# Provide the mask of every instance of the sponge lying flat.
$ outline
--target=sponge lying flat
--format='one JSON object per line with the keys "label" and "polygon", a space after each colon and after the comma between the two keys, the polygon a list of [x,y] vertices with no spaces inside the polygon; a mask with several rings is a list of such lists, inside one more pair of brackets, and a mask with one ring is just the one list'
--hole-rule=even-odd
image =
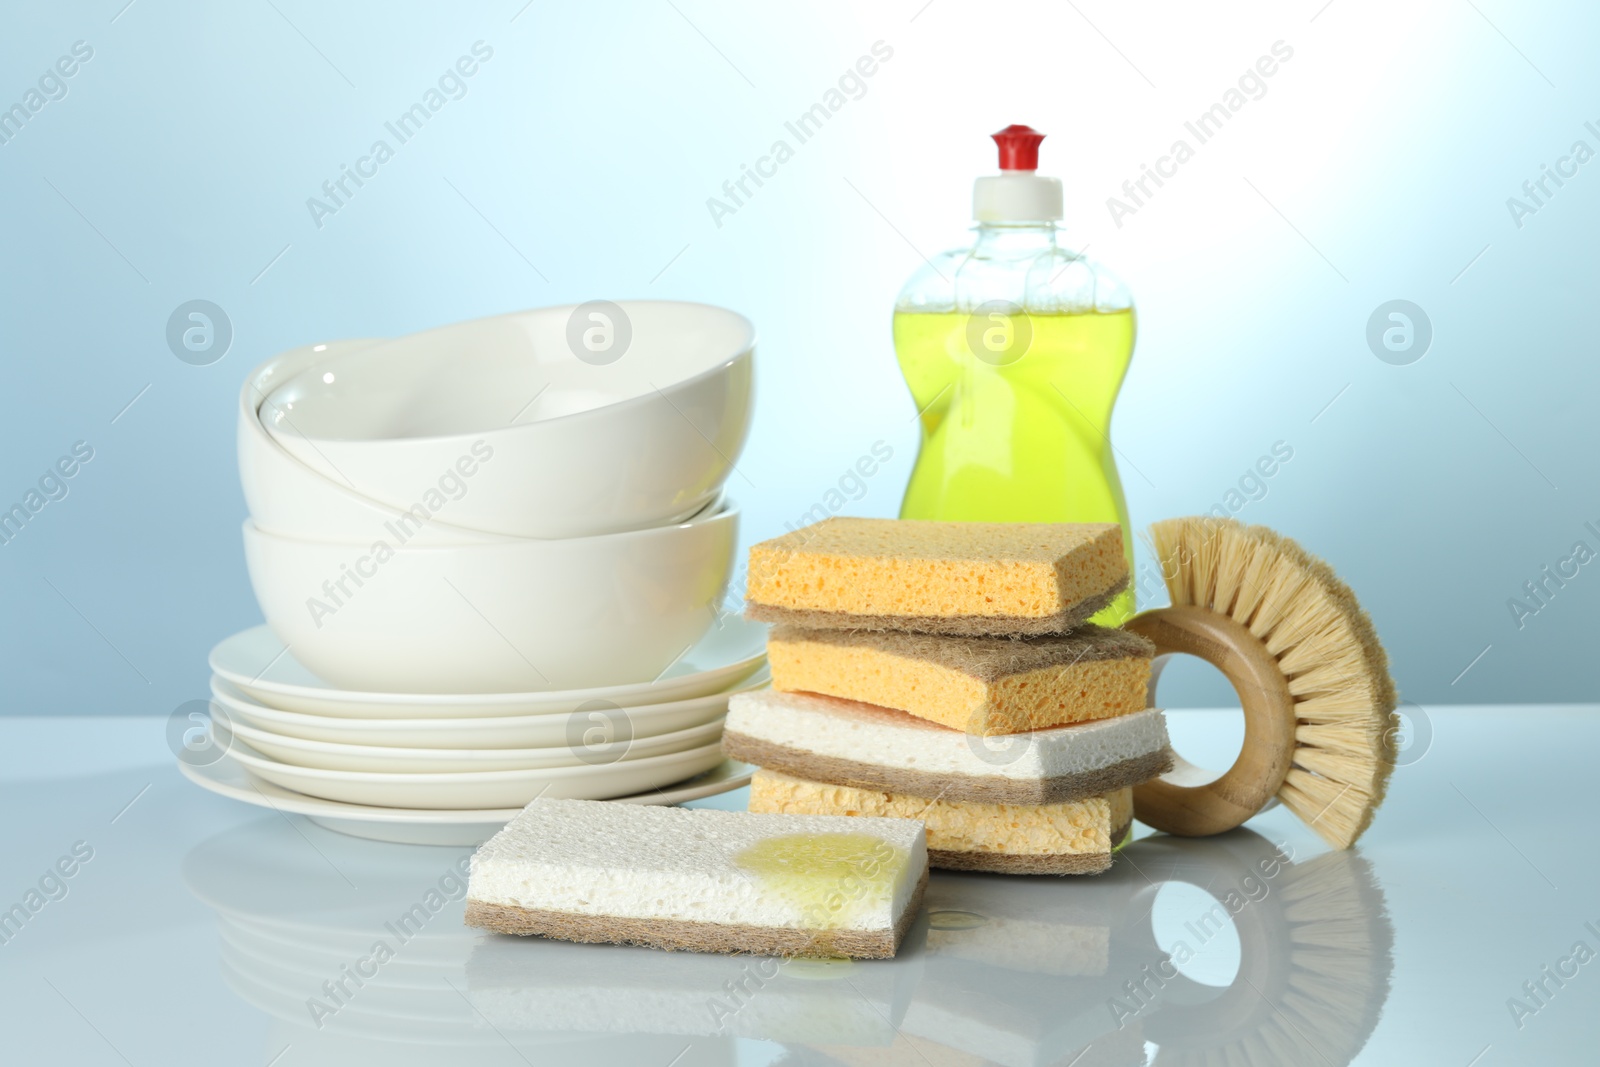
{"label": "sponge lying flat", "polygon": [[1128,714],[1145,708],[1154,645],[1132,632],[1086,625],[1071,633],[1022,640],[990,637],[939,637],[905,633],[775,628],[768,638],[768,655],[774,688],[784,691],[817,693],[893,708],[972,734],[1018,733]]}
{"label": "sponge lying flat", "polygon": [[956,801],[1035,805],[1084,799],[1142,783],[1171,769],[1172,759],[1163,713],[1154,708],[1102,721],[1007,736],[1000,743],[988,742],[898,711],[834,698],[764,690],[731,697],[722,744],[728,755],[778,772],[818,782]]}
{"label": "sponge lying flat", "polygon": [[872,958],[893,957],[915,913],[927,876],[925,835],[919,823],[894,819],[848,820],[823,816],[771,815],[561,799],[534,800],[473,856],[467,897],[466,924],[501,932],[585,942],[634,943],[672,950]]}
{"label": "sponge lying flat", "polygon": [[817,628],[892,630],[953,634],[1039,634],[1067,632],[1107,605],[1129,580],[1120,525],[1113,524],[977,523],[848,518],[832,518],[751,547],[746,588],[747,616],[758,621],[787,622]]}
{"label": "sponge lying flat", "polygon": [[949,801],[818,783],[761,769],[753,776],[749,804],[751,812],[917,819],[925,823],[930,867],[1023,874],[1095,874],[1110,867],[1112,848],[1127,835],[1132,819],[1132,792],[1127,789],[1081,801],[1035,806]]}

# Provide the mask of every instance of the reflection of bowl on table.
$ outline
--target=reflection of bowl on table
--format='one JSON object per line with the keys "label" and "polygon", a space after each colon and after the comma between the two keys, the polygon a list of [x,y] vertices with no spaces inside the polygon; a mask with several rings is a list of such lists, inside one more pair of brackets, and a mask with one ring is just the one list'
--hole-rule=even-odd
{"label": "reflection of bowl on table", "polygon": [[[466,991],[463,967],[477,937],[461,923],[468,850],[421,848],[363,841],[270,816],[214,835],[191,849],[182,864],[182,877],[191,894],[217,914],[223,978],[234,992],[272,1019],[262,1063],[291,1047],[297,1064],[453,1065],[462,1062],[464,1050],[504,1049],[504,1040],[483,1025],[473,1006],[456,990]],[[359,984],[347,977],[381,939],[394,953],[380,965],[366,965]],[[519,1038],[519,1044],[568,1045],[573,1038]],[[345,989],[330,997],[327,985],[341,980]]]}

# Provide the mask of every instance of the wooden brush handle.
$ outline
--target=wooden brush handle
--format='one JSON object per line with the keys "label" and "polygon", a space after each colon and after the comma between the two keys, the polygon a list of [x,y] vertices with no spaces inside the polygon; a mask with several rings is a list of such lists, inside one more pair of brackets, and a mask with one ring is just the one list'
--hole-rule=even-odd
{"label": "wooden brush handle", "polygon": [[1242,750],[1231,768],[1220,776],[1202,783],[1203,772],[1179,758],[1174,772],[1134,788],[1135,817],[1159,831],[1185,836],[1207,836],[1235,828],[1260,811],[1280,789],[1290,768],[1295,742],[1296,715],[1287,682],[1275,658],[1243,624],[1205,607],[1181,606],[1144,611],[1123,626],[1155,643],[1157,662],[1150,684],[1149,706],[1157,706],[1154,696],[1162,657],[1179,652],[1196,656],[1218,668],[1235,688],[1244,712],[1245,732]]}

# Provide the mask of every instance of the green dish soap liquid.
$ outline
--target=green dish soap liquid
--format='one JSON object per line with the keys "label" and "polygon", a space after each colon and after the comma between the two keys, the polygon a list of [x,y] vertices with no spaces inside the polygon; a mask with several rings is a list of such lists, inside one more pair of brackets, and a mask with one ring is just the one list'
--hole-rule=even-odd
{"label": "green dish soap liquid", "polygon": [[835,957],[834,938],[838,931],[849,928],[864,914],[888,909],[907,861],[906,851],[870,834],[847,832],[829,833],[789,835],[761,840],[741,851],[734,859],[737,866],[756,875],[761,888],[794,907],[804,928],[810,931],[812,941],[804,956],[820,958]]}
{"label": "green dish soap liquid", "polygon": [[[1041,134],[1025,126],[1012,126],[992,136],[1000,147],[1000,175],[978,178],[974,192],[975,242],[933,259],[909,281],[897,300],[892,329],[898,361],[920,415],[922,445],[900,511],[901,518],[1005,522],[1116,522],[1122,525],[1125,555],[1134,566],[1127,509],[1110,439],[1111,412],[1132,356],[1137,320],[1129,291],[1105,269],[1058,243],[1057,223],[1062,217],[1061,183],[1035,173]],[[1116,626],[1135,612],[1131,587],[1092,620]]]}

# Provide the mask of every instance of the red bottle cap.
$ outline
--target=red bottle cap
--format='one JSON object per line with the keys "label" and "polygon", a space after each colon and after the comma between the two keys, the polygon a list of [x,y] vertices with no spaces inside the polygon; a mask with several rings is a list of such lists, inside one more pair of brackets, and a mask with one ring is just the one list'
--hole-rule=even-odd
{"label": "red bottle cap", "polygon": [[1033,171],[1037,169],[1039,146],[1045,135],[1025,125],[1014,124],[991,136],[999,147],[999,166],[1002,171]]}

